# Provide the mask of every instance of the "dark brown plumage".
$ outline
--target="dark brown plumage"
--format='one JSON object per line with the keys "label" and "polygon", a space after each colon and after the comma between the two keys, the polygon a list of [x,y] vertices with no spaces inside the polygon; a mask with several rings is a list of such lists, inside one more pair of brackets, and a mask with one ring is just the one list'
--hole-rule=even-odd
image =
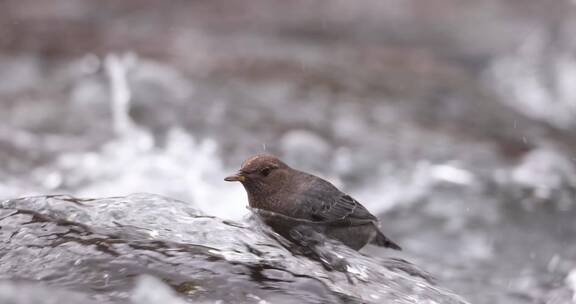
{"label": "dark brown plumage", "polygon": [[263,154],[254,156],[244,161],[239,172],[235,175],[225,178],[226,181],[240,181],[247,192],[250,207],[255,209],[265,211],[261,214],[276,214],[280,216],[270,216],[264,221],[277,232],[291,240],[295,240],[300,233],[294,227],[308,226],[330,238],[335,239],[356,250],[360,249],[369,243],[384,247],[400,250],[399,246],[384,236],[377,226],[379,220],[357,201],[348,195],[342,192],[329,182],[310,174],[293,169],[277,158],[271,155]]}

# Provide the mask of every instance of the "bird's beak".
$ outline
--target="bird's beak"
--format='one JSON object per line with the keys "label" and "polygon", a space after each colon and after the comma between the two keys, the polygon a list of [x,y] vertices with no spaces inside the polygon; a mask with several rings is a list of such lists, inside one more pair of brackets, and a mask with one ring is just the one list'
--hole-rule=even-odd
{"label": "bird's beak", "polygon": [[244,182],[245,181],[245,177],[240,171],[239,173],[227,177],[223,180],[231,182],[234,181]]}

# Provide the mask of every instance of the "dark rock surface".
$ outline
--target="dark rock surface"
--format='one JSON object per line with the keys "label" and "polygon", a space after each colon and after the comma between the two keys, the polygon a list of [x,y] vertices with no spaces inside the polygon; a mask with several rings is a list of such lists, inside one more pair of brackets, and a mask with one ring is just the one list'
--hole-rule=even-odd
{"label": "dark rock surface", "polygon": [[[326,250],[348,261],[347,272],[327,270],[319,263],[302,256],[296,256],[270,236],[269,231],[254,220],[244,223],[230,222],[202,214],[184,202],[146,194],[137,194],[123,197],[83,200],[65,196],[46,196],[8,200],[1,203],[0,216],[0,271],[3,280],[0,284],[0,297],[3,303],[76,303],[83,298],[102,303],[145,303],[146,294],[142,294],[142,284],[152,284],[150,291],[166,292],[174,298],[161,296],[162,301],[179,301],[173,294],[199,302],[219,300],[230,303],[296,303],[467,303],[457,296],[410,273],[418,271],[412,265],[391,258],[381,260],[369,257],[337,244],[327,244]],[[11,291],[18,286],[34,291],[25,295]],[[168,291],[162,284],[170,285],[173,291]],[[47,293],[47,288],[58,292]]]}

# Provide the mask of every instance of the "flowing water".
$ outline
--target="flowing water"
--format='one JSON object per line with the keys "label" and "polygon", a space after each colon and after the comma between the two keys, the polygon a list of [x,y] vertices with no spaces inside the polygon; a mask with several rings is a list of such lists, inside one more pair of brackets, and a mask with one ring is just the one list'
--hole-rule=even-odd
{"label": "flowing water", "polygon": [[[202,214],[187,203],[145,194],[124,197],[94,200],[80,200],[64,196],[40,197],[6,201],[2,206],[2,237],[8,239],[1,270],[4,275],[29,281],[40,281],[49,285],[66,287],[106,303],[141,302],[140,298],[157,297],[159,302],[172,301],[180,303],[174,294],[178,292],[185,297],[197,301],[222,301],[228,303],[258,303],[262,301],[273,303],[354,303],[377,302],[412,303],[419,302],[442,303],[466,303],[455,296],[431,285],[424,279],[415,275],[420,271],[405,262],[392,260],[378,261],[337,245],[327,244],[329,252],[348,262],[347,271],[327,271],[321,264],[306,257],[294,255],[269,235],[260,223],[252,221],[252,225],[223,220]],[[155,294],[158,287],[166,290],[162,296]],[[174,290],[161,286],[168,283]]]}
{"label": "flowing water", "polygon": [[[426,47],[399,42],[397,48],[382,44],[372,36],[383,13],[401,24],[408,9],[400,4],[378,8],[360,22],[352,18],[370,4],[351,10],[342,2],[324,14],[321,26],[300,10],[302,24],[276,15],[274,21],[259,15],[260,28],[245,20],[228,19],[230,30],[198,26],[210,22],[199,15],[190,19],[170,10],[176,21],[165,33],[144,26],[158,21],[141,12],[141,19],[121,19],[134,29],[151,31],[159,41],[167,38],[169,54],[132,44],[129,52],[91,52],[91,39],[82,45],[73,26],[61,40],[73,39],[75,48],[44,43],[58,55],[6,51],[0,57],[0,303],[334,303],[573,303],[576,299],[576,146],[574,99],[575,93],[573,44],[545,31],[525,31],[524,22],[515,25],[521,34],[506,37],[519,43],[512,51],[468,50],[478,36],[462,37],[475,29],[462,27],[450,53],[437,44],[431,56]],[[382,220],[382,230],[405,249],[401,253],[368,246],[360,254],[330,243],[326,249],[346,259],[347,270],[327,270],[321,263],[298,254],[250,216],[243,187],[222,181],[249,155],[263,152],[276,153],[294,167],[326,177],[357,199]],[[101,29],[100,43],[115,43],[123,37],[123,22]],[[67,10],[72,21],[81,8]],[[35,47],[15,39],[15,47]],[[26,35],[44,35],[37,28]],[[348,15],[337,13],[346,6]],[[319,31],[301,31],[311,26]]]}

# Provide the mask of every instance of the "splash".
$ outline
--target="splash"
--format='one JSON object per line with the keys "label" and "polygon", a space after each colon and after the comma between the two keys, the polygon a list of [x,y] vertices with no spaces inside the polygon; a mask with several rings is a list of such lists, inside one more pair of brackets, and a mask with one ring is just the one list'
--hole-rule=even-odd
{"label": "splash", "polygon": [[512,54],[498,58],[493,63],[491,68],[487,74],[488,81],[495,89],[496,93],[500,95],[502,101],[513,107],[518,111],[534,119],[544,121],[561,128],[574,128],[576,121],[576,70],[576,62],[573,55],[573,50],[568,47],[560,45],[554,39],[553,35],[543,30],[534,29]]}
{"label": "splash", "polygon": [[152,133],[148,130],[136,124],[130,116],[132,93],[130,85],[130,71],[136,67],[136,57],[130,54],[120,55],[107,55],[104,61],[109,84],[109,102],[112,114],[112,123],[115,136],[96,150],[78,152],[63,151],[53,163],[34,169],[33,174],[47,191],[44,193],[64,192],[85,197],[95,197],[125,195],[132,193],[146,192],[159,194],[180,199],[189,202],[209,214],[228,219],[240,219],[247,213],[245,195],[240,187],[235,187],[225,183],[222,178],[233,169],[224,168],[216,141],[211,138],[199,140],[181,128],[173,127],[167,131],[165,145],[158,146]]}
{"label": "splash", "polygon": [[111,107],[113,118],[114,131],[119,135],[124,134],[133,129],[133,123],[129,115],[130,103],[132,94],[128,82],[128,70],[135,65],[136,57],[131,54],[120,55],[111,54],[105,57],[105,66],[110,85],[110,93]]}

